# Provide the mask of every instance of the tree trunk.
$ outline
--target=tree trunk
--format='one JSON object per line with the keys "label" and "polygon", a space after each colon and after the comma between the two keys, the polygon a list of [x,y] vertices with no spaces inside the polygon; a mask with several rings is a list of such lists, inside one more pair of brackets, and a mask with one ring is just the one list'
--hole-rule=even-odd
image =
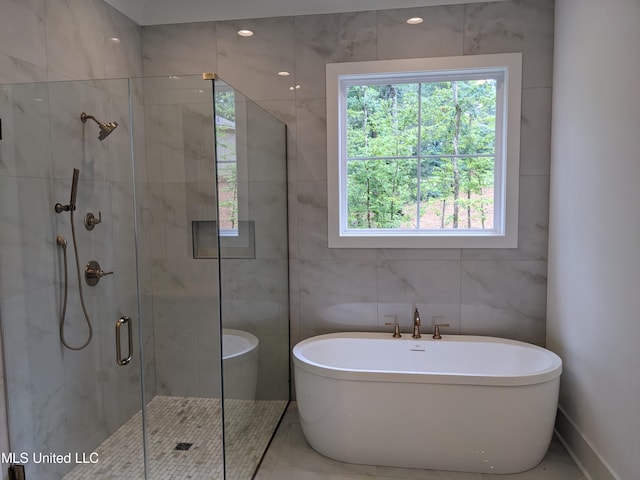
{"label": "tree trunk", "polygon": [[371,201],[370,182],[368,177],[367,180],[367,226],[368,228],[372,228]]}
{"label": "tree trunk", "polygon": [[461,108],[458,102],[458,83],[454,81],[452,84],[453,95],[453,99],[455,106],[455,131],[453,141],[454,156],[452,162],[454,181],[454,188],[453,193],[454,197],[453,210],[453,228],[458,228],[459,208],[458,202],[459,198],[460,183],[458,161],[457,156],[459,153],[459,140],[461,116]]}
{"label": "tree trunk", "polygon": [[471,229],[471,186],[470,188],[471,182],[471,171],[469,171],[469,185],[466,190],[467,196],[467,228]]}

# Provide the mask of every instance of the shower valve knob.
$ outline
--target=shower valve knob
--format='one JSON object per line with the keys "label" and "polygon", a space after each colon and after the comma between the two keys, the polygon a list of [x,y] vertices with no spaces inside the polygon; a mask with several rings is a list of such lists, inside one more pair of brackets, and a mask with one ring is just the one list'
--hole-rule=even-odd
{"label": "shower valve knob", "polygon": [[85,270],[85,277],[86,283],[90,286],[95,286],[99,281],[103,277],[114,273],[113,271],[109,272],[103,271],[97,261],[92,260],[86,265]]}
{"label": "shower valve knob", "polygon": [[85,215],[84,223],[87,230],[91,231],[96,226],[94,225],[100,224],[102,220],[101,217],[101,213],[99,210],[99,214],[97,218],[93,213],[90,212]]}

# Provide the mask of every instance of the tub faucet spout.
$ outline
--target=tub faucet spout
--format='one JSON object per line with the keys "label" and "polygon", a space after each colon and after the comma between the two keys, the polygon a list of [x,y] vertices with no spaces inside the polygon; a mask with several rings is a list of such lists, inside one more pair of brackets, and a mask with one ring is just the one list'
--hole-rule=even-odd
{"label": "tub faucet spout", "polygon": [[419,312],[417,308],[415,308],[413,322],[413,333],[412,338],[417,339],[421,338],[420,329],[421,321]]}

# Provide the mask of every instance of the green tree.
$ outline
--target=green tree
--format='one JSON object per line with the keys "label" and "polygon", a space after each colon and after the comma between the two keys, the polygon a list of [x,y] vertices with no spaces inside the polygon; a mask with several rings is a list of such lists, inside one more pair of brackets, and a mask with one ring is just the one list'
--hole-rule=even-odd
{"label": "green tree", "polygon": [[[441,206],[441,228],[459,228],[461,211],[466,211],[466,227],[471,228],[473,219],[479,219],[483,228],[488,200],[482,196],[493,183],[493,156],[495,140],[495,81],[482,79],[445,82],[402,83],[391,85],[360,85],[349,88],[347,94],[347,146],[348,220],[350,228],[414,228],[429,202],[439,202]],[[451,216],[444,216],[449,203],[453,208]]]}

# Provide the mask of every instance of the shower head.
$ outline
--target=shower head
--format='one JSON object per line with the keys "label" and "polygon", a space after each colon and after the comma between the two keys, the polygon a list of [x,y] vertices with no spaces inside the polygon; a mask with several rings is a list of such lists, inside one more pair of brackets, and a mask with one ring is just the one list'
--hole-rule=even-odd
{"label": "shower head", "polygon": [[118,124],[117,122],[109,122],[107,123],[98,121],[94,116],[88,115],[84,112],[82,112],[80,118],[83,123],[86,123],[87,119],[91,119],[98,124],[100,130],[98,138],[101,141],[108,136],[111,132],[117,128]]}

